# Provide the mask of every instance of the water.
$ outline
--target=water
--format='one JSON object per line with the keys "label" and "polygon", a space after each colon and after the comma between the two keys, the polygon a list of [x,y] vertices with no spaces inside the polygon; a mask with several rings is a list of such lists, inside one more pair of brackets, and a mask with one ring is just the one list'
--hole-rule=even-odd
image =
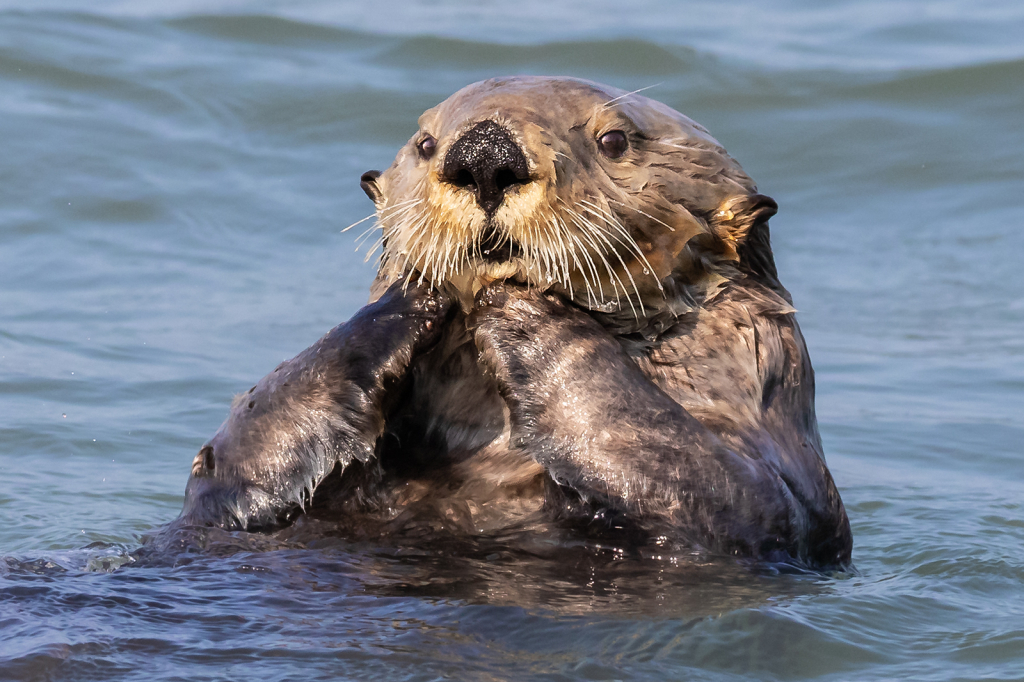
{"label": "water", "polygon": [[[0,600],[0,679],[824,679],[1020,679],[1024,673],[1024,219],[1024,4],[1010,2],[686,3],[547,3],[366,3],[167,0],[163,2],[0,1]],[[385,167],[414,129],[417,115],[469,81],[514,72],[576,75],[647,92],[706,124],[782,208],[772,224],[779,271],[795,298],[818,377],[818,413],[829,462],[851,515],[857,575],[778,574],[721,562],[683,566],[669,557],[627,557],[535,539],[393,545],[328,537],[318,541],[211,533],[204,551],[140,553],[142,535],[177,516],[192,455],[223,419],[231,396],[363,305],[373,272],[340,229],[371,212],[357,182],[361,171]]]}

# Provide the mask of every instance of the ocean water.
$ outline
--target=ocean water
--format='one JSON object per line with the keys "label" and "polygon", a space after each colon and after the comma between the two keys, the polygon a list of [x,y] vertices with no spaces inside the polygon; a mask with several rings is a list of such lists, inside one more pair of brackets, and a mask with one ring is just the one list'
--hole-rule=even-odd
{"label": "ocean water", "polygon": [[[0,679],[781,680],[1015,680],[1024,678],[1024,104],[1024,4],[1015,1],[675,2],[341,2],[0,0]],[[178,515],[192,456],[225,416],[231,397],[362,306],[373,272],[344,228],[373,209],[357,185],[362,171],[387,166],[424,111],[470,81],[512,73],[573,75],[646,92],[705,124],[781,207],[771,226],[781,278],[793,294],[817,373],[819,419],[829,463],[853,523],[856,572],[840,575],[785,573],[715,561],[696,566],[665,557],[623,557],[584,547],[458,542],[406,547],[333,538],[314,542],[210,532],[204,550],[147,555],[140,548],[147,534]]]}

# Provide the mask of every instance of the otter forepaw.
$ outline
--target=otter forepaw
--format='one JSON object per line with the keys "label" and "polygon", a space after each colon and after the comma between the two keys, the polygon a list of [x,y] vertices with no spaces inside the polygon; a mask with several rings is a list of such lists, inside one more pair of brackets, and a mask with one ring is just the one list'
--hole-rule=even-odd
{"label": "otter forepaw", "polygon": [[447,295],[427,286],[405,286],[399,281],[384,294],[294,358],[283,363],[234,401],[227,420],[196,457],[187,487],[181,523],[238,529],[267,528],[286,523],[311,500],[315,487],[338,466],[345,467],[354,460],[368,461],[374,455],[376,441],[383,430],[388,405],[399,395],[411,361],[438,341],[449,321],[453,302]]}
{"label": "otter forepaw", "polygon": [[478,295],[478,307],[468,320],[479,355],[479,363],[496,378],[499,390],[510,409],[514,426],[535,423],[541,415],[563,399],[579,403],[574,397],[605,394],[609,376],[616,376],[623,371],[636,373],[616,340],[585,312],[553,295],[525,288],[501,284],[492,285]]}

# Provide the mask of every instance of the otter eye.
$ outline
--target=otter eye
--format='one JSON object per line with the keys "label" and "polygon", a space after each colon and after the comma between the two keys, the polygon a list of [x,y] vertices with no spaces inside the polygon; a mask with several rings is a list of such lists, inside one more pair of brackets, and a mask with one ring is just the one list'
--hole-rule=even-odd
{"label": "otter eye", "polygon": [[606,158],[619,158],[625,153],[628,147],[628,139],[625,133],[620,130],[613,130],[602,135],[598,140],[598,145],[601,152]]}
{"label": "otter eye", "polygon": [[436,140],[433,136],[427,135],[417,144],[417,148],[422,158],[427,159],[431,158],[434,154],[436,150]]}

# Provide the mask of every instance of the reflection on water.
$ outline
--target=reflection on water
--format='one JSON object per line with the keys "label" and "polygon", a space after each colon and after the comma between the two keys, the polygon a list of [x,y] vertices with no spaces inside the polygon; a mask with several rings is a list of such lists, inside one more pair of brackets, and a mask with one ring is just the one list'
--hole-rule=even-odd
{"label": "reflection on water", "polygon": [[[626,559],[579,547],[535,556],[494,546],[478,548],[487,555],[454,555],[443,550],[356,546],[339,541],[317,549],[279,546],[243,535],[205,539],[205,551],[179,556],[173,567],[147,562],[100,576],[49,564],[7,561],[6,578],[22,586],[0,590],[0,600],[17,599],[25,614],[8,628],[22,654],[4,672],[16,676],[59,669],[63,660],[88,661],[89,677],[141,670],[154,655],[184,675],[211,666],[251,666],[274,678],[299,665],[324,674],[343,662],[345,675],[358,679],[375,672],[401,679],[424,679],[430,676],[572,674],[580,668],[575,657],[592,658],[586,670],[621,670],[622,666],[653,672],[661,665],[679,665],[696,653],[706,668],[728,670],[749,665],[748,655],[729,650],[748,642],[797,648],[822,636],[811,626],[789,621],[780,610],[790,602],[830,589],[821,576],[759,575],[731,564],[678,566],[668,562]],[[71,611],[75,612],[76,630],[62,643],[43,644],[47,632]],[[805,656],[820,666],[824,657],[852,647],[828,640]]]}
{"label": "reflection on water", "polygon": [[744,608],[754,608],[779,597],[811,593],[818,587],[849,576],[845,574],[826,575],[779,565],[748,564],[665,548],[630,549],[581,541],[554,529],[531,527],[489,536],[472,536],[449,532],[417,533],[417,538],[380,537],[356,542],[338,533],[335,525],[301,518],[294,526],[268,536],[187,526],[153,534],[142,548],[123,558],[137,568],[157,566],[182,566],[215,558],[255,553],[273,553],[279,566],[293,563],[314,575],[323,568],[334,574],[340,565],[350,567],[345,573],[366,593],[384,596],[431,598],[549,610],[558,613],[674,617],[698,617]]}
{"label": "reflection on water", "polygon": [[[750,653],[739,655],[731,649],[747,642],[796,650],[813,640],[820,651],[808,653],[800,668],[852,647],[784,616],[787,605],[832,592],[836,578],[685,557],[631,556],[611,548],[548,542],[535,536],[458,539],[443,535],[418,544],[350,542],[310,527],[272,536],[191,528],[154,535],[143,547],[101,546],[67,552],[53,559],[3,560],[0,605],[18,604],[17,616],[7,619],[6,673],[17,679],[62,669],[63,660],[86,661],[89,677],[144,670],[148,656],[169,661],[170,669],[187,675],[211,665],[253,666],[274,678],[299,662],[323,673],[343,659],[353,680],[382,669],[399,679],[422,679],[424,675],[570,673],[579,667],[574,657],[594,658],[587,670],[655,669],[699,655],[705,668],[727,670],[751,665]],[[75,626],[55,643],[50,635],[71,614]]]}

